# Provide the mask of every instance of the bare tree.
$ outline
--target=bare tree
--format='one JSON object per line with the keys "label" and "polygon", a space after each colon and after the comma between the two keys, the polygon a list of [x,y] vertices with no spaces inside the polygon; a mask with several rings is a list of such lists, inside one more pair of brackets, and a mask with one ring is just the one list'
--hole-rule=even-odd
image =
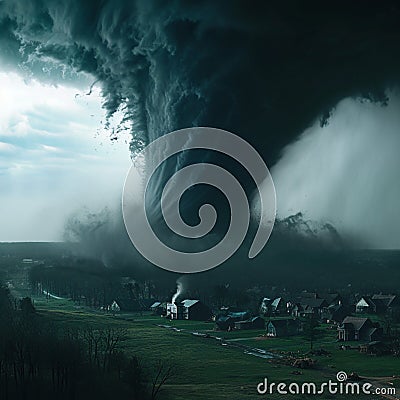
{"label": "bare tree", "polygon": [[169,364],[164,361],[160,360],[156,366],[155,373],[151,382],[152,387],[151,396],[151,400],[156,400],[160,392],[166,383],[172,378],[175,373],[176,369],[173,364]]}
{"label": "bare tree", "polygon": [[127,336],[127,329],[123,328],[115,328],[109,327],[103,331],[104,352],[103,361],[103,371],[110,366],[110,361],[114,353],[116,353],[119,348],[120,343],[125,340],[126,340]]}

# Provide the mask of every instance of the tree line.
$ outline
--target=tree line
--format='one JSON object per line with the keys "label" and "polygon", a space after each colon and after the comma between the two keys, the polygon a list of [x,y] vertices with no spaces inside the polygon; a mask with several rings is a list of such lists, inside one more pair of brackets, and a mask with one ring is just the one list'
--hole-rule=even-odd
{"label": "tree line", "polygon": [[0,289],[0,313],[2,321],[0,327],[0,398],[6,400],[83,400],[94,399],[98,400],[114,398],[120,400],[154,400],[159,398],[162,387],[172,375],[172,367],[162,363],[147,369],[136,356],[126,354],[123,350],[123,343],[127,337],[127,332],[124,328],[88,326],[82,329],[65,328],[52,322],[45,321],[43,317],[36,312],[30,298],[20,300],[17,308],[8,288],[1,284]]}

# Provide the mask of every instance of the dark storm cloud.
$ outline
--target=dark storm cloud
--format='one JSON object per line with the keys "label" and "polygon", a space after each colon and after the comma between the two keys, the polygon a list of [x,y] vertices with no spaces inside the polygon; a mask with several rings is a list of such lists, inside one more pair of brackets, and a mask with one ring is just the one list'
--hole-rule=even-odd
{"label": "dark storm cloud", "polygon": [[[244,137],[262,154],[268,165],[272,165],[279,157],[282,149],[319,118],[324,123],[337,103],[345,97],[365,97],[378,102],[386,102],[385,89],[398,84],[400,77],[400,5],[394,1],[354,1],[350,2],[292,1],[277,2],[219,1],[88,1],[72,0],[60,2],[48,0],[6,1],[0,2],[0,58],[8,69],[15,64],[43,79],[58,81],[65,72],[65,67],[89,73],[102,84],[105,106],[110,116],[121,106],[132,125],[132,149],[137,150],[141,146],[172,130],[192,126],[213,126],[231,131]],[[162,189],[163,177],[159,177],[156,186]],[[175,170],[177,166],[169,164],[170,170]],[[181,166],[187,161],[178,159]]]}
{"label": "dark storm cloud", "polygon": [[[110,116],[121,107],[132,126],[132,151],[172,130],[193,126],[211,126],[229,130],[245,138],[259,151],[270,166],[279,158],[281,150],[317,119],[325,121],[333,108],[342,98],[364,96],[384,103],[386,87],[398,84],[400,76],[400,36],[399,29],[400,6],[394,1],[317,2],[213,1],[96,1],[6,0],[0,3],[0,58],[10,65],[16,63],[39,78],[56,81],[73,70],[88,72],[102,84],[105,108]],[[192,162],[191,156],[182,156],[165,164],[151,185],[150,208],[157,219],[160,191],[166,180],[178,167]],[[182,202],[183,216],[197,215],[199,194],[195,191]],[[246,190],[253,190],[242,175]]]}
{"label": "dark storm cloud", "polygon": [[[344,264],[349,269],[355,267],[348,259],[350,238],[344,243],[332,225],[307,220],[299,213],[277,222],[272,236],[268,245],[259,257],[249,260],[247,256],[248,242],[241,248],[236,255],[217,268],[198,274],[186,274],[182,282],[186,291],[206,290],[218,284],[230,284],[237,288],[247,288],[259,283],[270,285],[279,284],[297,286],[316,279],[323,282],[327,275],[332,274],[335,266]],[[171,289],[175,287],[175,282],[180,275],[158,268],[146,261],[131,245],[119,213],[106,209],[98,213],[83,211],[70,216],[65,227],[65,240],[75,242],[74,249],[77,255],[100,260],[104,266],[122,274],[132,275],[136,279],[157,279]],[[287,282],[287,273],[296,274],[297,278],[292,283]],[[331,281],[323,283],[329,286]]]}
{"label": "dark storm cloud", "polygon": [[340,99],[350,96],[366,96],[379,100],[384,99],[384,88],[398,82],[400,68],[399,6],[397,2],[309,2],[291,1],[270,3],[263,1],[204,2],[184,1],[157,2],[153,1],[35,1],[4,1],[0,4],[1,50],[2,58],[38,69],[41,61],[49,58],[90,73],[103,83],[106,107],[111,115],[121,104],[134,125],[134,140],[147,142],[174,129],[195,125],[214,126],[233,131],[248,139],[270,163],[276,160],[282,147],[318,118],[324,118]]}

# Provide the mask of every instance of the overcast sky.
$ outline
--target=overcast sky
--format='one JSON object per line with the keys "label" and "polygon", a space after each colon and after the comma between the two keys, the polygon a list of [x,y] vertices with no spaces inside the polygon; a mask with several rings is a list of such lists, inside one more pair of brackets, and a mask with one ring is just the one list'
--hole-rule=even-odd
{"label": "overcast sky", "polygon": [[118,141],[110,141],[108,132],[103,130],[104,112],[101,106],[102,101],[99,88],[95,88],[88,97],[88,85],[78,88],[70,86],[46,86],[34,80],[25,81],[16,73],[0,71],[0,107],[1,111],[0,126],[0,241],[44,241],[61,240],[65,219],[72,213],[85,207],[92,212],[107,206],[115,208],[119,203],[123,182],[130,163],[130,158],[127,137],[122,136]]}

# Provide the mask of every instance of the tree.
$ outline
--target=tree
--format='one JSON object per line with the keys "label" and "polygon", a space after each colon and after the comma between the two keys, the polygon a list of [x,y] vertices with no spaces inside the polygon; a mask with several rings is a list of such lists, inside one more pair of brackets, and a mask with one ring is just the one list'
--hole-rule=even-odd
{"label": "tree", "polygon": [[309,341],[310,345],[310,350],[314,349],[313,348],[314,343],[318,337],[319,333],[318,329],[319,325],[318,321],[314,318],[309,318],[305,320],[303,327],[303,331],[305,339]]}
{"label": "tree", "polygon": [[35,311],[36,311],[31,298],[30,297],[26,297],[22,299],[21,299],[19,303],[20,310],[21,310],[24,315],[27,315],[35,313]]}
{"label": "tree", "polygon": [[155,372],[151,381],[151,400],[156,400],[160,392],[165,384],[171,379],[175,372],[175,367],[172,365],[160,360],[156,366]]}
{"label": "tree", "polygon": [[124,378],[123,380],[128,384],[131,389],[132,396],[132,400],[142,400],[148,397],[148,384],[144,369],[138,358],[132,355],[129,359],[123,373]]}

